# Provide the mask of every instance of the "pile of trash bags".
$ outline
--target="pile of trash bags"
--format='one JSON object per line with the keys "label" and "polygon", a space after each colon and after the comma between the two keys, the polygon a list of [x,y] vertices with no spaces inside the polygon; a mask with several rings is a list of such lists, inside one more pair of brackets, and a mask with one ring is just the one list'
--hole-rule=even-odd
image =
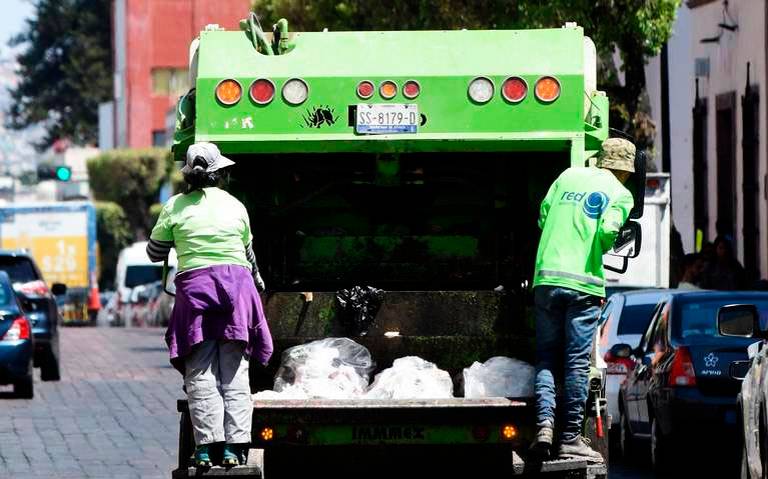
{"label": "pile of trash bags", "polygon": [[[449,373],[433,363],[416,356],[409,356],[396,359],[391,367],[383,370],[370,382],[370,375],[377,366],[368,349],[348,338],[327,338],[289,348],[283,353],[280,366],[274,380],[274,390],[257,392],[253,399],[441,399],[454,397],[454,385]],[[522,361],[506,357],[494,357],[483,363],[476,362],[463,370],[464,397],[471,398],[496,397],[528,397],[533,395],[534,367]]]}

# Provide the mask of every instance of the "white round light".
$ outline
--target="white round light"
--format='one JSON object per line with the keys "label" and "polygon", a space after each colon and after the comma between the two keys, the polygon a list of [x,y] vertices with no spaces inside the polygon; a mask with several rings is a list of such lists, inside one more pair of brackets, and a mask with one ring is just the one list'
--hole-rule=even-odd
{"label": "white round light", "polygon": [[494,90],[494,86],[491,80],[485,77],[477,77],[470,82],[468,90],[468,94],[472,100],[478,103],[487,103],[493,96]]}
{"label": "white round light", "polygon": [[304,102],[308,96],[308,86],[303,80],[295,78],[287,81],[282,88],[282,95],[286,102],[293,105],[298,105]]}

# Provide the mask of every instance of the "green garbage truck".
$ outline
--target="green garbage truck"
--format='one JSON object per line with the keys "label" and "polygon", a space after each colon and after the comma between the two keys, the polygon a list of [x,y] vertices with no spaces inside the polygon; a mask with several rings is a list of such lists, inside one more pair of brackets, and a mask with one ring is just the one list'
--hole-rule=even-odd
{"label": "green garbage truck", "polygon": [[[269,289],[263,298],[276,349],[270,366],[252,365],[252,390],[270,389],[284,349],[325,337],[349,337],[369,348],[381,371],[402,356],[420,356],[459,378],[464,368],[497,355],[533,362],[531,282],[539,232],[537,225],[539,204],[551,182],[568,166],[589,166],[608,134],[609,99],[597,89],[595,45],[576,24],[537,30],[290,32],[284,19],[265,33],[252,16],[235,32],[208,26],[191,46],[190,66],[193,88],[179,101],[173,151],[179,162],[193,142],[213,142],[235,163],[228,188],[248,207],[259,267]],[[435,400],[289,399],[255,400],[253,422],[253,451],[259,465],[242,474],[293,477],[306,470],[334,474],[490,473],[513,475],[561,474],[570,477],[603,476],[607,470],[578,461],[557,461],[535,464],[525,457],[535,430],[534,397],[465,399],[456,380],[457,398]],[[338,291],[368,285],[385,291],[374,310],[351,311],[338,300]],[[194,448],[186,403],[178,401],[181,414],[178,477],[196,474],[188,462]],[[605,413],[600,373],[592,376],[586,430],[593,435]],[[639,237],[631,227],[615,250],[620,271],[639,248]],[[645,179],[641,171],[632,187],[641,206]],[[607,453],[604,435],[598,446]]]}

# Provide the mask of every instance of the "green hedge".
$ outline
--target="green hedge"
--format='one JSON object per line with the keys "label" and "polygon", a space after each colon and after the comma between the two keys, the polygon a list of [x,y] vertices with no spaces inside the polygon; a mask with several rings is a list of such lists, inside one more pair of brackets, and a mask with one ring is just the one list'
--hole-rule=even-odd
{"label": "green hedge", "polygon": [[128,220],[122,207],[114,202],[96,202],[97,232],[97,239],[99,246],[99,257],[100,271],[99,284],[101,289],[113,289],[118,256],[121,250],[133,242],[133,237]]}

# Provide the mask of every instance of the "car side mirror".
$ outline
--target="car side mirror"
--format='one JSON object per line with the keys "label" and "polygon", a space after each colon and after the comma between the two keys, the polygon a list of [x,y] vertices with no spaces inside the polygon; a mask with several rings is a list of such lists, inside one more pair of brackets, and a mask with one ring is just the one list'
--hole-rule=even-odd
{"label": "car side mirror", "polygon": [[758,338],[763,338],[765,335],[760,331],[759,318],[759,314],[755,305],[749,304],[735,304],[720,307],[717,316],[718,328],[720,335],[733,337]]}
{"label": "car side mirror", "polygon": [[629,344],[623,343],[619,343],[612,346],[610,350],[611,355],[616,358],[626,358],[630,357],[633,353],[632,347]]}
{"label": "car side mirror", "polygon": [[65,284],[61,283],[54,283],[51,288],[51,291],[54,296],[60,296],[65,295],[67,291],[67,287]]}

